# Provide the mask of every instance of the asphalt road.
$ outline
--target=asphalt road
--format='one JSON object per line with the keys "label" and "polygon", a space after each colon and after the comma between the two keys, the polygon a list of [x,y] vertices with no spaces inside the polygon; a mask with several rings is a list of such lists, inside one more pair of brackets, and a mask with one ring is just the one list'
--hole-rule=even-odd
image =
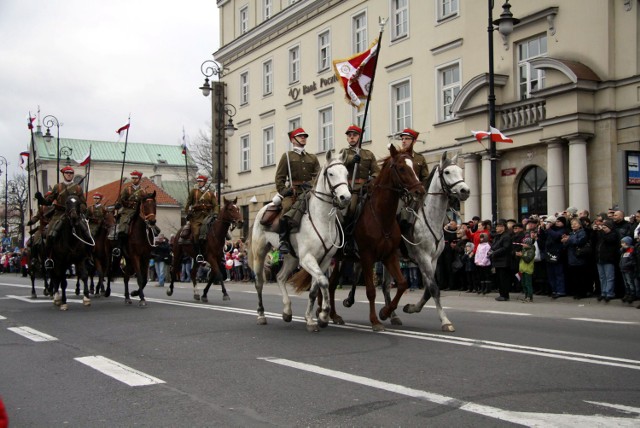
{"label": "asphalt road", "polygon": [[[207,304],[193,301],[191,287],[181,283],[171,298],[152,283],[145,289],[149,305],[143,309],[122,303],[122,284],[116,283],[111,298],[94,298],[88,308],[71,292],[69,311],[61,312],[44,296],[32,301],[25,277],[0,275],[0,390],[12,427],[175,426],[364,426],[368,427],[481,426],[640,426],[640,311],[615,300],[607,304],[590,299],[580,300],[536,298],[533,304],[494,301],[495,294],[485,297],[455,292],[443,292],[443,304],[457,332],[443,334],[435,310],[428,304],[420,314],[400,314],[405,325],[377,333],[371,332],[364,290],[360,290],[353,308],[338,307],[348,325],[331,325],[317,333],[308,333],[302,320],[307,297],[293,296],[294,321],[286,324],[281,317],[282,305],[278,287],[270,283],[265,290],[266,326],[256,325],[256,296],[252,283],[227,283],[231,300],[223,302],[219,287],[213,286]],[[418,293],[406,293],[400,304],[417,302]],[[347,294],[338,290],[340,301]]]}

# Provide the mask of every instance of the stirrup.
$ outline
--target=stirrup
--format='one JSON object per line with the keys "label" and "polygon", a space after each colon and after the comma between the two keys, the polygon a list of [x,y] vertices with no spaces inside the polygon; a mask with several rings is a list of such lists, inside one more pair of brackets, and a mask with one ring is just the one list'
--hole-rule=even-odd
{"label": "stirrup", "polygon": [[113,248],[112,252],[112,256],[115,257],[119,257],[121,256],[121,252],[120,248],[116,247],[117,248]]}
{"label": "stirrup", "polygon": [[204,262],[204,258],[202,254],[198,254],[195,259],[196,262],[198,263],[202,263]]}
{"label": "stirrup", "polygon": [[47,258],[45,261],[44,265],[45,269],[50,270],[48,269],[53,269],[54,265],[54,261],[50,258]]}

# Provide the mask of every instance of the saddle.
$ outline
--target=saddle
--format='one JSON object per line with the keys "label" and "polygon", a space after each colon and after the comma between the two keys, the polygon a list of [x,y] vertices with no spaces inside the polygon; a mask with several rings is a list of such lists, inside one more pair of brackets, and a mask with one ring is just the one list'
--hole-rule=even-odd
{"label": "saddle", "polygon": [[261,225],[268,229],[270,231],[278,233],[279,228],[279,222],[282,212],[282,208],[280,205],[276,205],[272,203],[269,203],[262,217],[259,221]]}
{"label": "saddle", "polygon": [[183,244],[190,243],[192,239],[192,233],[191,226],[190,222],[187,222],[180,230],[178,235],[179,237],[179,244]]}

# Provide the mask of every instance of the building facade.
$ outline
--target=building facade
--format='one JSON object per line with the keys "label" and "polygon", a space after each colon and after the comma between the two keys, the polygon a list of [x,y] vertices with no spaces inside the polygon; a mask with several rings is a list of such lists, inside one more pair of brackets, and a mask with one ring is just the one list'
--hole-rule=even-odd
{"label": "building facade", "polygon": [[[491,164],[487,142],[479,144],[470,131],[488,129],[489,61],[489,1],[419,0],[218,0],[221,46],[213,57],[225,67],[226,99],[238,109],[234,119],[238,129],[226,148],[227,179],[224,195],[237,198],[250,219],[275,193],[274,179],[277,161],[289,145],[286,132],[301,125],[310,135],[306,149],[322,155],[326,150],[346,148],[344,132],[351,123],[362,124],[363,114],[345,101],[345,94],[333,71],[332,60],[347,58],[367,49],[380,34],[379,17],[388,18],[380,43],[377,69],[363,144],[380,158],[387,154],[387,145],[402,128],[411,127],[421,133],[414,149],[425,155],[432,169],[444,150],[464,157],[465,178],[473,193],[461,208],[464,217],[491,218]],[[640,209],[640,57],[640,5],[635,0],[589,0],[537,1],[511,0],[511,13],[520,20],[507,39],[493,31],[496,127],[515,141],[511,144],[497,144],[496,177],[498,217],[511,218],[559,212],[570,206],[597,212],[616,206],[628,212]],[[500,16],[504,1],[497,0],[492,11],[494,20]]]}

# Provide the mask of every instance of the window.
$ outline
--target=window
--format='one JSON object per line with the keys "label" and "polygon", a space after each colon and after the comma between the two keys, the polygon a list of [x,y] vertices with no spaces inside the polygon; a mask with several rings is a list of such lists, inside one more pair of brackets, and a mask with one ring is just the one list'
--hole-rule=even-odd
{"label": "window", "polygon": [[272,14],[272,0],[263,0],[263,20],[269,20]]}
{"label": "window", "polygon": [[408,36],[408,0],[391,0],[392,10],[391,14],[392,18],[391,31],[392,31],[391,38],[393,40]]}
{"label": "window", "polygon": [[391,90],[392,106],[393,110],[392,115],[392,133],[395,134],[406,128],[412,128],[411,105],[411,93],[410,82],[409,80],[392,85]]}
{"label": "window", "polygon": [[454,64],[438,70],[438,81],[439,95],[440,93],[438,104],[438,121],[444,121],[452,119],[453,117],[451,110],[451,106],[461,87],[460,76],[460,64]]}
{"label": "window", "polygon": [[244,105],[248,104],[249,100],[249,72],[247,71],[240,74],[240,105]]}
{"label": "window", "polygon": [[[301,120],[299,116],[288,120],[288,132],[298,128],[301,127]],[[287,146],[287,150],[291,150],[292,149],[292,145],[290,141],[290,139]]]}
{"label": "window", "polygon": [[248,31],[249,19],[249,10],[248,6],[245,6],[240,9],[239,16],[240,23],[239,21],[240,34],[244,34]]}
{"label": "window", "polygon": [[372,137],[370,123],[371,125],[371,111],[368,112],[366,123],[364,127],[362,123],[364,118],[364,109],[359,110],[354,107],[353,109],[354,115],[354,119],[353,121],[355,124],[363,129],[362,141],[371,141]]}
{"label": "window", "polygon": [[248,134],[240,137],[240,145],[241,149],[240,158],[240,172],[250,171],[250,138]]}
{"label": "window", "polygon": [[269,60],[263,63],[263,95],[271,95],[273,90],[273,67],[272,62],[273,61]]}
{"label": "window", "polygon": [[300,60],[299,45],[290,49],[289,50],[289,84],[298,83],[300,76]]}
{"label": "window", "polygon": [[274,134],[274,130],[273,126],[263,129],[263,166],[270,166],[275,164],[275,149]]}
{"label": "window", "polygon": [[533,214],[542,215],[548,213],[547,204],[547,175],[545,170],[537,166],[530,166],[522,175],[518,187],[518,207],[519,219]]}
{"label": "window", "polygon": [[324,71],[329,69],[331,65],[331,50],[330,31],[328,30],[321,33],[318,37],[318,50],[319,54],[318,61],[318,71]]}
{"label": "window", "polygon": [[353,41],[353,52],[358,53],[364,51],[368,48],[367,25],[367,19],[366,12],[363,12],[353,17],[352,21]]}
{"label": "window", "polygon": [[328,107],[320,110],[318,114],[319,132],[319,152],[325,152],[334,148],[333,139],[333,114],[332,107]]}
{"label": "window", "polygon": [[547,55],[547,36],[545,34],[518,44],[518,73],[519,91],[520,99],[525,99],[531,97],[531,92],[540,89],[544,87],[545,74],[544,70],[537,70],[531,67],[528,61],[537,57],[542,57]]}
{"label": "window", "polygon": [[459,9],[458,0],[436,0],[438,9],[437,14],[438,12],[438,20],[442,20],[456,15],[459,13]]}

